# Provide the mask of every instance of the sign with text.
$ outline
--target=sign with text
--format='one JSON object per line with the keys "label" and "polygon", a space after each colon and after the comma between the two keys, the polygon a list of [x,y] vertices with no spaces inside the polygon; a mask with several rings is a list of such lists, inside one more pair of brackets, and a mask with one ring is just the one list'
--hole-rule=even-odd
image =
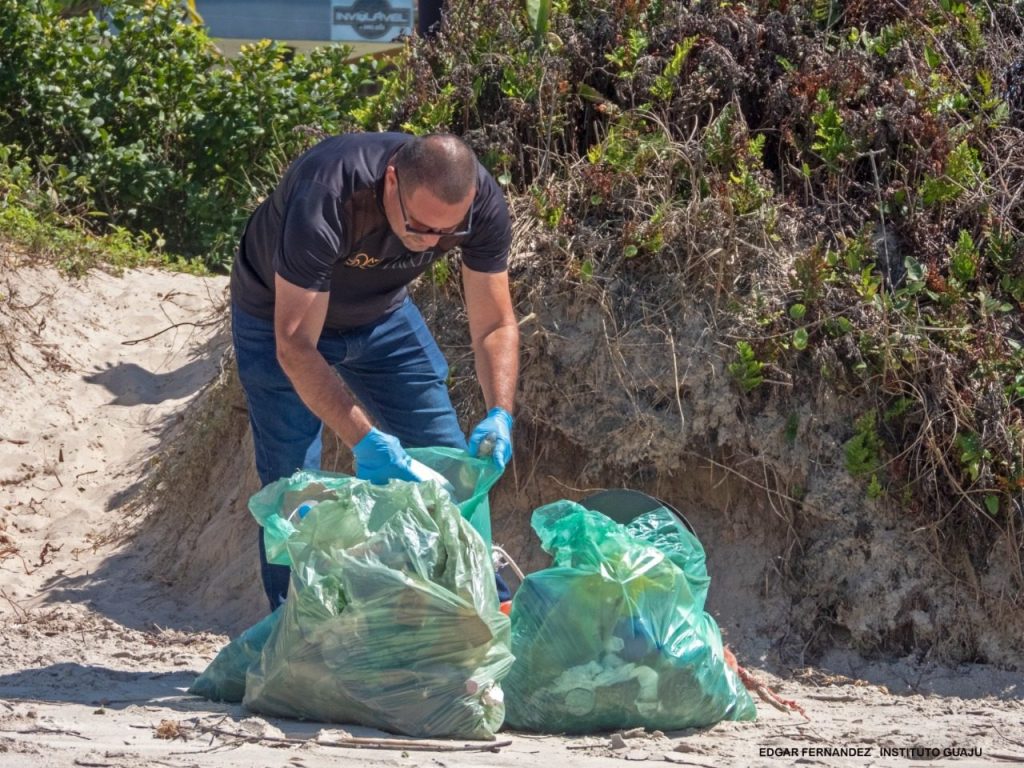
{"label": "sign with text", "polygon": [[412,32],[414,20],[414,0],[347,0],[341,4],[332,5],[331,41],[374,41],[387,42],[402,34],[408,34]]}

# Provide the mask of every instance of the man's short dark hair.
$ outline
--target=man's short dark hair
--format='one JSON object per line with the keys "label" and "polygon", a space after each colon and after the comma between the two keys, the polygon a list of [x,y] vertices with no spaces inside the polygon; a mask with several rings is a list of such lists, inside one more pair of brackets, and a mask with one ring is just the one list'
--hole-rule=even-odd
{"label": "man's short dark hair", "polygon": [[415,188],[426,187],[435,197],[448,204],[454,204],[462,201],[475,189],[477,172],[477,161],[473,150],[461,139],[451,134],[432,134],[427,136],[415,137],[401,147],[390,161],[398,173],[402,186],[408,190],[407,195]]}

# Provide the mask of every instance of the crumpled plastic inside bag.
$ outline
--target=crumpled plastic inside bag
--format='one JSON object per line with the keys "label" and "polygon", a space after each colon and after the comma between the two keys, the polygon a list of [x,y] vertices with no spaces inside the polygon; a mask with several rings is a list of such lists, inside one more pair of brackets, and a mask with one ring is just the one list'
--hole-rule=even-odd
{"label": "crumpled plastic inside bag", "polygon": [[[303,504],[313,506],[322,499],[331,499],[335,493],[352,483],[364,483],[347,474],[303,470],[297,472],[282,486],[279,481],[268,486],[276,489],[272,492],[258,491],[249,501],[250,510],[263,529],[268,562],[283,565],[292,565],[285,545],[295,529],[299,516],[293,513]],[[455,491],[453,499],[461,514],[490,546],[491,532],[488,493],[503,473],[491,460],[470,457],[465,451],[442,447],[408,448],[409,455],[443,476]]]}
{"label": "crumpled plastic inside bag", "polygon": [[719,627],[704,608],[709,582],[702,545],[669,510],[662,508],[646,513],[625,526],[572,502],[562,501],[536,509],[531,524],[554,561],[552,567],[528,575],[516,594],[512,606],[512,649],[517,661],[503,684],[508,697],[507,724],[514,729],[552,733],[590,733],[636,727],[670,730],[709,725],[724,719],[754,720],[757,709],[735,672],[726,665]]}

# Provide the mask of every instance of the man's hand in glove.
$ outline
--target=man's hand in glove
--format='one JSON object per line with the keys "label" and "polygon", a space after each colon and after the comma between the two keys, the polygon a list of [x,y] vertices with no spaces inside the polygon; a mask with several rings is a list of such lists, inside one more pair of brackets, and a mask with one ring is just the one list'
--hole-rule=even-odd
{"label": "man's hand in glove", "polygon": [[496,407],[489,410],[486,417],[476,427],[472,432],[469,439],[468,450],[469,454],[475,457],[490,455],[497,466],[503,469],[511,458],[512,454],[511,431],[513,419],[510,413],[501,407]]}
{"label": "man's hand in glove", "polygon": [[392,478],[414,482],[422,479],[412,469],[412,461],[396,437],[382,432],[375,428],[371,429],[352,449],[356,462],[356,476],[376,484],[385,484]]}

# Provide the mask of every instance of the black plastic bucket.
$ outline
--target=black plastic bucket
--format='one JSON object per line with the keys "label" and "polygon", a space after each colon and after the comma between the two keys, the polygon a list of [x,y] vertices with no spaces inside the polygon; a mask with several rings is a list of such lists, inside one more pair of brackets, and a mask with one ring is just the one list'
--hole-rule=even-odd
{"label": "black plastic bucket", "polygon": [[690,533],[696,535],[694,528],[680,511],[668,503],[642,492],[628,489],[607,489],[581,499],[578,503],[587,509],[601,513],[621,524],[627,524],[640,515],[662,507],[670,511],[687,529]]}

